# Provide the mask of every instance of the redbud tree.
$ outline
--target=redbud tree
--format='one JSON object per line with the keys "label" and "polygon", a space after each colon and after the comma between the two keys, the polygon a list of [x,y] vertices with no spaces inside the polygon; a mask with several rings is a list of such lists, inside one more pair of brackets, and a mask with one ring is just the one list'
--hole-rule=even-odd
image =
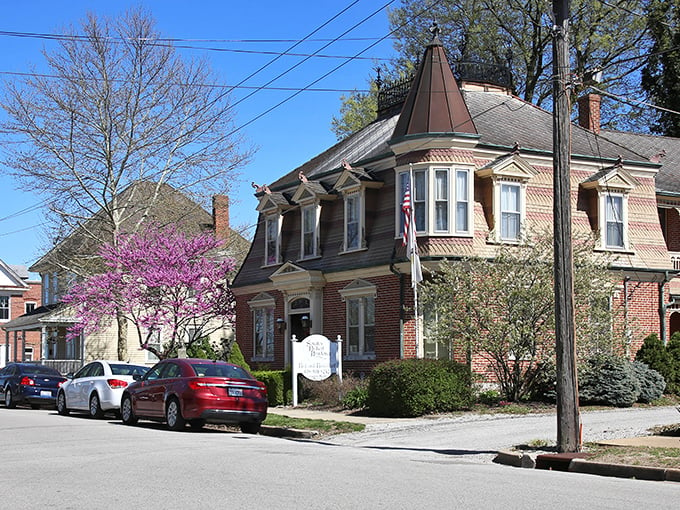
{"label": "redbud tree", "polygon": [[[69,330],[68,338],[74,338],[81,334],[92,334],[110,326],[118,313],[123,315],[136,331],[140,348],[148,350],[162,359],[181,347],[186,346],[232,323],[235,317],[235,301],[227,279],[236,267],[232,258],[218,259],[212,256],[223,243],[209,234],[190,235],[171,227],[161,228],[151,225],[140,232],[119,235],[115,243],[103,245],[99,253],[109,271],[92,276],[74,286],[63,300],[73,307],[77,321]],[[160,335],[160,348],[155,340]]]}

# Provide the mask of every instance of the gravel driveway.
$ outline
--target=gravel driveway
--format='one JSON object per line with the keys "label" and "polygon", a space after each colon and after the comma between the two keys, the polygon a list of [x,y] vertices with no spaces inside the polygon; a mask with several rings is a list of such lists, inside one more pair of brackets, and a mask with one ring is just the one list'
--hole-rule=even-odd
{"label": "gravel driveway", "polygon": [[[552,413],[523,415],[483,414],[467,414],[455,417],[426,418],[404,422],[394,421],[386,423],[368,424],[365,431],[328,437],[323,440],[328,443],[360,447],[408,451],[412,450],[459,454],[461,460],[476,462],[490,462],[498,450],[508,449],[517,445],[539,440],[555,444],[557,433],[556,415]],[[589,442],[610,439],[648,435],[648,430],[654,426],[680,423],[680,413],[673,407],[634,408],[583,412],[581,418],[583,426],[583,442]]]}

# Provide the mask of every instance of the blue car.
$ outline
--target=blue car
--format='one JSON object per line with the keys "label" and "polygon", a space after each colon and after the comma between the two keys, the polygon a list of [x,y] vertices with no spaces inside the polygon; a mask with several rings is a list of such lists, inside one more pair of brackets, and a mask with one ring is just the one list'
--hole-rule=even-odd
{"label": "blue car", "polygon": [[28,404],[35,409],[45,406],[54,406],[56,402],[57,390],[67,379],[54,369],[43,365],[30,363],[10,363],[0,371],[0,392],[6,408],[14,408],[18,404]]}

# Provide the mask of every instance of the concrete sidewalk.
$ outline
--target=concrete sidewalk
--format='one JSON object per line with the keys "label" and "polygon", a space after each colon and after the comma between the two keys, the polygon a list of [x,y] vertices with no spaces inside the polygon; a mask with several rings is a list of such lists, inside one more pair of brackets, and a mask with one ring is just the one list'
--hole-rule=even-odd
{"label": "concrete sidewalk", "polygon": [[335,421],[343,421],[353,423],[368,424],[397,423],[405,423],[414,422],[421,418],[387,418],[363,416],[338,412],[311,409],[304,407],[271,407],[267,409],[269,414],[277,414],[293,418],[316,419]]}

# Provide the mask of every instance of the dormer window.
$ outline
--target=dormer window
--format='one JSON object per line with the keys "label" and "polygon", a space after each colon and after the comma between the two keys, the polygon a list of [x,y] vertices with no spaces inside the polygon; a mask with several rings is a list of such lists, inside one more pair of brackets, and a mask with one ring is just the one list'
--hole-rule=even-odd
{"label": "dormer window", "polygon": [[263,262],[264,266],[276,265],[281,263],[281,232],[284,212],[294,207],[283,193],[270,191],[265,185],[264,193],[259,198],[258,212],[262,213],[264,217],[264,258]]}
{"label": "dormer window", "polygon": [[265,265],[275,265],[280,263],[280,234],[281,216],[278,214],[267,215],[265,219]]}
{"label": "dormer window", "polygon": [[358,192],[346,194],[344,202],[345,214],[344,251],[351,251],[359,249],[362,247],[363,216],[362,211],[362,193]]}
{"label": "dormer window", "polygon": [[302,248],[301,259],[316,257],[318,255],[319,225],[319,218],[320,206],[316,204],[305,206],[301,210],[302,223],[301,236],[302,234],[301,244]]}
{"label": "dormer window", "polygon": [[628,230],[628,197],[630,193],[638,184],[636,180],[619,165],[602,170],[580,184],[585,190],[593,190],[597,195],[597,211],[593,210],[589,211],[592,227],[600,232],[600,248],[605,250],[620,251],[629,249]]}
{"label": "dormer window", "polygon": [[490,229],[492,234],[488,241],[502,243],[520,243],[525,230],[526,216],[526,192],[528,181],[538,173],[533,167],[520,156],[518,152],[513,153],[500,157],[476,171],[477,176],[482,179],[491,178],[492,194],[491,215],[488,219]]}

